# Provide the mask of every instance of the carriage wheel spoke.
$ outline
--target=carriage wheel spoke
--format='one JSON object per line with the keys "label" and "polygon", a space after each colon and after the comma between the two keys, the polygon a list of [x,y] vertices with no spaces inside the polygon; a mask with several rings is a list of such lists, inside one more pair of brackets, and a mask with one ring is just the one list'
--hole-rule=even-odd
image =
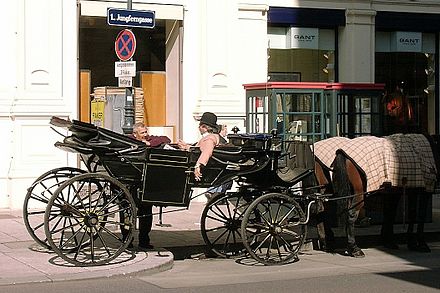
{"label": "carriage wheel spoke", "polygon": [[[216,203],[214,206],[213,204],[211,211],[216,215],[225,219],[228,219],[229,218],[220,208]],[[217,211],[217,213],[214,209],[214,207]]]}
{"label": "carriage wheel spoke", "polygon": [[[227,222],[227,219],[225,218],[216,218],[212,216],[208,215],[207,214],[207,218],[223,223],[225,226]],[[220,215],[217,216],[221,217]]]}
{"label": "carriage wheel spoke", "polygon": [[101,231],[95,227],[94,228],[96,231],[96,233],[98,237],[103,245],[105,250],[106,251],[108,256],[111,256],[111,252],[104,239],[101,234]]}
{"label": "carriage wheel spoke", "polygon": [[49,200],[49,199],[43,195],[39,196],[38,194],[32,193],[32,194],[29,198],[40,202],[43,203],[47,204]]}
{"label": "carriage wheel spoke", "polygon": [[289,208],[289,207],[286,206],[286,208],[290,209],[288,210],[290,211],[286,213],[279,222],[279,223],[283,223],[294,211],[296,215],[297,212],[296,207],[293,206]]}
{"label": "carriage wheel spoke", "polygon": [[104,230],[111,236],[115,239],[121,242],[123,242],[123,239],[118,236],[107,228],[108,227],[102,226],[101,225],[101,229]]}
{"label": "carriage wheel spoke", "polygon": [[[61,250],[62,249],[68,244],[71,243],[72,239],[74,239],[75,237],[75,241],[76,243],[76,237],[85,226],[85,224],[83,224],[76,232],[65,241],[63,242],[60,241],[60,245],[58,246]],[[77,246],[81,248],[82,246],[82,242],[80,242]],[[82,239],[84,238],[83,236]]]}
{"label": "carriage wheel spoke", "polygon": [[[73,257],[76,260],[77,259],[80,252],[83,247],[81,246],[83,245],[77,245],[77,248]],[[82,236],[79,242],[79,243],[83,243],[86,233],[82,233]]]}
{"label": "carriage wheel spoke", "polygon": [[56,230],[50,230],[54,233],[51,234],[61,233],[59,232],[64,233],[63,231],[65,231],[73,228],[74,227],[79,225],[79,223],[75,224],[67,225],[66,227],[66,224],[67,218],[64,218],[65,223],[63,227]]}
{"label": "carriage wheel spoke", "polygon": [[[75,233],[74,226],[80,225],[80,222],[75,218],[73,218],[74,220],[78,223],[74,224],[72,223],[72,219],[71,217],[70,219],[69,217],[69,222],[71,226],[71,233],[73,234]],[[75,245],[79,245],[78,244],[76,237],[75,238]]]}
{"label": "carriage wheel spoke", "polygon": [[220,227],[224,229],[224,231],[218,236],[213,240],[215,241],[212,241],[212,243],[214,246],[217,242],[218,241],[228,232],[228,228],[227,230],[226,227]]}
{"label": "carriage wheel spoke", "polygon": [[[260,235],[268,234],[264,238],[256,248],[255,246],[254,252],[258,250],[261,251],[261,248],[266,241],[270,238],[270,233],[261,233]],[[254,240],[255,238],[255,243],[258,239],[257,237],[253,237]]]}
{"label": "carriage wheel spoke", "polygon": [[[122,192],[122,190],[118,190],[117,195],[115,195],[104,205],[97,211],[97,213],[101,213],[103,210],[108,209],[108,208],[110,204],[114,204],[115,201],[121,196]],[[116,204],[117,206],[117,203]]]}
{"label": "carriage wheel spoke", "polygon": [[39,210],[41,211],[36,211],[28,212],[28,215],[32,216],[33,215],[44,215],[45,211],[46,210]]}
{"label": "carriage wheel spoke", "polygon": [[92,229],[90,229],[88,233],[90,240],[91,244],[90,245],[90,251],[91,259],[92,263],[95,262],[95,237],[93,236]]}
{"label": "carriage wheel spoke", "polygon": [[[287,253],[286,247],[284,245],[280,245],[280,243],[278,237],[274,237],[275,246],[277,255],[278,256],[278,260],[282,260],[283,258],[283,253],[281,248],[283,248]],[[275,258],[275,255],[272,257]]]}
{"label": "carriage wheel spoke", "polygon": [[269,259],[270,257],[270,253],[272,248],[273,240],[274,237],[270,235],[269,240],[269,245],[266,251],[266,259]]}
{"label": "carriage wheel spoke", "polygon": [[117,213],[126,211],[130,209],[130,207],[126,207],[124,208],[120,208],[116,210],[112,210],[106,213],[98,214],[101,216],[111,216],[116,214]]}

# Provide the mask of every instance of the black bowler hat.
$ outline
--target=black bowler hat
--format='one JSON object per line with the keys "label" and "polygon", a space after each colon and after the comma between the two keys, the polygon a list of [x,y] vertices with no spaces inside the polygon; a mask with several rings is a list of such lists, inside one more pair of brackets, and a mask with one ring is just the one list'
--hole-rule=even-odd
{"label": "black bowler hat", "polygon": [[217,122],[217,117],[214,113],[208,112],[204,112],[202,116],[199,124],[204,124],[211,127],[216,128],[218,127]]}

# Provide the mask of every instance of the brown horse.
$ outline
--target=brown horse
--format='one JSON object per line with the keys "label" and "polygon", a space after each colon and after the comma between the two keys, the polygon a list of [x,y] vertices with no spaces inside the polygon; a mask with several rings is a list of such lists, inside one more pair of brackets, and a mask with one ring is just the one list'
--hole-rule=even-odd
{"label": "brown horse", "polygon": [[[361,249],[355,244],[354,229],[354,224],[364,203],[363,199],[364,195],[364,181],[361,174],[353,163],[347,159],[346,163],[346,167],[348,179],[351,185],[342,186],[342,185],[335,186],[338,182],[331,179],[331,174],[332,170],[325,166],[319,159],[315,158],[315,174],[318,184],[323,187],[320,193],[331,194],[336,190],[337,194],[340,198],[338,204],[347,211],[343,214],[348,244],[347,251],[348,255],[355,257],[363,257],[365,256]],[[317,228],[321,249],[328,251],[333,251],[334,234],[330,227],[328,211],[329,207],[327,203],[318,201],[317,206]],[[354,194],[354,196],[342,195],[344,187],[344,192],[348,190],[350,194]]]}
{"label": "brown horse", "polygon": [[[345,208],[345,212],[343,213],[348,245],[347,244],[347,254],[356,257],[364,257],[364,252],[356,245],[355,237],[354,224],[364,203],[365,196],[367,194],[367,183],[369,178],[362,168],[349,156],[342,150],[337,150],[332,166],[332,170],[317,158],[315,161],[315,174],[319,185],[331,186],[339,204]],[[384,217],[382,229],[382,237],[384,244],[387,248],[399,248],[394,241],[393,232],[393,225],[399,200],[402,192],[408,194],[409,206],[408,248],[415,251],[429,252],[430,250],[423,238],[423,232],[427,206],[430,193],[422,188],[407,188],[403,186],[388,188],[384,189],[385,183],[379,189],[385,191],[382,192],[384,205]],[[325,223],[325,218],[322,225],[318,225],[318,233],[320,240],[323,244],[323,248],[328,248],[329,242],[333,237],[333,233],[328,231],[330,226]],[[414,223],[418,222],[417,233],[413,235]],[[326,207],[318,206],[318,211],[322,211]],[[330,171],[333,171],[333,175],[330,179]],[[420,208],[416,211],[417,206]]]}

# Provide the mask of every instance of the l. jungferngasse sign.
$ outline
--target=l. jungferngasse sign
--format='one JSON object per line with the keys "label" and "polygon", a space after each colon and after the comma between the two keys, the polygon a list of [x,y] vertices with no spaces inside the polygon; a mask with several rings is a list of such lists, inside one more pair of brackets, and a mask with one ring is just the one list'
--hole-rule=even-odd
{"label": "l. jungferngasse sign", "polygon": [[108,8],[107,13],[107,23],[110,25],[131,27],[154,28],[155,24],[155,12],[146,10],[132,10],[112,8]]}

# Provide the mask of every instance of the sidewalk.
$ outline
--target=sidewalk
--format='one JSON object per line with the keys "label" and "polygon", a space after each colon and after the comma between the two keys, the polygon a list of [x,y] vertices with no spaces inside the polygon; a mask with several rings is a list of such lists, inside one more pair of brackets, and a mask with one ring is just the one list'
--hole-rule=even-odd
{"label": "sidewalk", "polygon": [[[108,277],[118,275],[133,274],[139,272],[149,272],[153,273],[170,269],[175,258],[170,248],[197,247],[201,248],[204,244],[200,231],[200,219],[205,204],[201,202],[192,202],[189,209],[167,213],[163,215],[163,224],[168,224],[172,227],[162,227],[157,225],[159,221],[158,215],[154,217],[153,230],[150,235],[153,244],[157,249],[150,252],[124,253],[110,264],[96,267],[76,267],[66,262],[52,252],[40,247],[29,235],[25,227],[21,211],[0,210],[0,264],[0,285],[36,282],[50,282],[68,280]],[[369,239],[369,245],[379,245],[375,242],[378,238],[380,226],[376,225],[368,228],[360,228],[355,231],[360,238]],[[440,229],[440,220],[436,218],[433,223],[426,224],[427,238],[431,241],[439,241],[438,236]],[[402,225],[395,225],[395,233],[404,233]],[[342,233],[341,229],[336,229],[336,235],[342,238]],[[314,231],[312,227],[308,235],[313,238]],[[177,208],[169,208],[164,211],[174,210]],[[402,234],[396,236],[402,238]],[[436,211],[435,215],[440,214]]]}
{"label": "sidewalk", "polygon": [[0,285],[37,282],[48,282],[106,277],[144,272],[149,272],[153,273],[170,269],[173,265],[174,255],[162,247],[203,245],[203,241],[200,235],[200,216],[205,203],[196,202],[191,204],[191,209],[164,214],[164,223],[171,223],[173,227],[157,227],[158,216],[154,216],[153,230],[150,234],[156,249],[149,252],[123,253],[111,263],[103,266],[87,267],[76,267],[66,262],[54,253],[38,245],[29,234],[25,226],[21,210],[12,211],[0,208],[0,264]]}

